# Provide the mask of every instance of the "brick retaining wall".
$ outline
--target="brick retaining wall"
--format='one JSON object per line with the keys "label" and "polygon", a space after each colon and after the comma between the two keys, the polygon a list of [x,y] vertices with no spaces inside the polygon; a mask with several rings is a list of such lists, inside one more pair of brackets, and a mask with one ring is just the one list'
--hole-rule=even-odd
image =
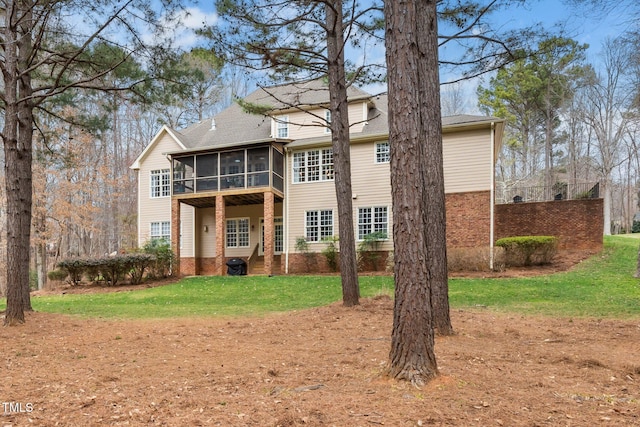
{"label": "brick retaining wall", "polygon": [[559,237],[559,249],[601,250],[603,246],[603,228],[604,220],[603,199],[586,199],[582,200],[565,200],[557,201],[495,205],[495,240],[506,237],[529,235],[551,235]]}

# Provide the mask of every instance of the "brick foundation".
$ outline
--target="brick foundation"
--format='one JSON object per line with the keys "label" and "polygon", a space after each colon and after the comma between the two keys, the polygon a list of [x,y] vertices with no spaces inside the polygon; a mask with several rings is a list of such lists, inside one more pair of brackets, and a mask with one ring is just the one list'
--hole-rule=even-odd
{"label": "brick foundation", "polygon": [[199,274],[196,269],[196,259],[192,257],[184,257],[180,259],[180,264],[179,271],[181,276],[191,276]]}
{"label": "brick foundation", "polygon": [[603,228],[604,220],[603,199],[587,199],[583,200],[572,200],[496,205],[495,214],[495,240],[505,237],[532,235],[551,235],[559,238],[558,249],[601,250],[603,246]]}
{"label": "brick foundation", "polygon": [[479,192],[457,193],[446,194],[446,235],[448,247],[464,248],[489,246],[490,238],[490,201],[491,195],[489,191]]}

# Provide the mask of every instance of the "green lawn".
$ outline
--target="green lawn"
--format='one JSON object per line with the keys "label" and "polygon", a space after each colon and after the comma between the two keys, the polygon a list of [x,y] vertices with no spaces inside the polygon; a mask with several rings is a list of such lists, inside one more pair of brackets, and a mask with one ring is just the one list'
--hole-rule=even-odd
{"label": "green lawn", "polygon": [[[128,292],[97,294],[73,294],[33,297],[32,304],[36,311],[74,314],[82,316],[112,318],[159,318],[193,316],[231,316],[256,315],[301,309],[329,304],[341,299],[340,277],[336,276],[227,276],[188,278],[171,285]],[[529,278],[475,279],[450,279],[450,300],[452,308],[478,308],[527,314],[572,317],[580,316],[621,318],[640,317],[640,280],[633,278],[636,265],[639,240],[616,236],[605,238],[605,252],[582,263],[570,272]],[[393,279],[387,276],[361,276],[360,281],[362,297],[368,297],[383,293],[392,295]],[[6,305],[4,299],[0,304],[0,310]]]}
{"label": "green lawn", "polygon": [[620,236],[605,237],[605,248],[602,254],[593,257],[568,272],[536,277],[512,279],[450,279],[450,304],[455,307],[464,307],[485,306],[494,310],[556,316],[569,316],[610,317],[623,318],[640,316],[640,280],[633,277],[636,268],[639,240]]}

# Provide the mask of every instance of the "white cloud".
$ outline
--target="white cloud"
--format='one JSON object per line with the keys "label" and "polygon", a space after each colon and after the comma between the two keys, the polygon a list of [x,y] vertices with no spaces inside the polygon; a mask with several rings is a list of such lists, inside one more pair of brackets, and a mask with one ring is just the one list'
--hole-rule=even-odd
{"label": "white cloud", "polygon": [[185,50],[192,48],[198,45],[203,39],[196,34],[196,31],[216,24],[218,20],[218,15],[214,12],[206,12],[196,7],[192,7],[187,9],[171,19],[166,16],[163,20],[163,26],[166,30],[163,34],[159,35],[150,33],[146,33],[143,38],[146,43],[152,44],[158,42],[158,38],[172,40],[174,47]]}

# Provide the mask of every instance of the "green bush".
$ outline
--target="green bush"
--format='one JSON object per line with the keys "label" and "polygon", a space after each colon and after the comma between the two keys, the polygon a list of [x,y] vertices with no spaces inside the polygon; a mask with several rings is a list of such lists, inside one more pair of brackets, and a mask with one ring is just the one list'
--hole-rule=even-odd
{"label": "green bush", "polygon": [[112,257],[108,257],[98,260],[98,267],[100,274],[104,279],[108,286],[116,286],[119,281],[123,279],[128,270],[129,266],[125,256],[114,256]]}
{"label": "green bush", "polygon": [[124,258],[125,265],[132,285],[136,285],[141,283],[144,276],[145,271],[147,271],[156,260],[154,255],[149,254],[138,253],[126,255]]}
{"label": "green bush", "polygon": [[141,283],[146,271],[156,263],[156,256],[151,254],[141,253],[135,253],[110,257],[82,259],[78,258],[60,261],[57,266],[60,268],[59,273],[50,272],[53,274],[65,275],[63,278],[69,277],[68,281],[74,285],[78,285],[81,281],[84,274],[90,282],[96,283],[100,280],[104,280],[108,286],[112,286],[116,285],[128,275],[131,284],[136,285]]}
{"label": "green bush", "polygon": [[85,277],[87,280],[93,284],[97,284],[102,278],[100,271],[100,267],[101,259],[86,259],[85,262],[86,262]]}
{"label": "green bush", "polygon": [[640,221],[633,221],[632,230],[631,232],[634,233],[640,233]]}
{"label": "green bush", "polygon": [[68,274],[65,270],[61,269],[57,269],[55,270],[49,271],[47,275],[48,279],[54,281],[62,281],[66,279],[68,275]]}
{"label": "green bush", "polygon": [[534,264],[546,264],[550,263],[557,252],[557,238],[553,236],[519,236],[500,239],[496,242],[496,246],[504,248],[505,252],[505,261],[507,266],[528,266]]}
{"label": "green bush", "polygon": [[338,269],[338,250],[337,246],[338,238],[339,237],[333,236],[331,238],[327,238],[323,240],[327,243],[327,246],[322,250],[322,254],[325,258],[330,269],[335,273]]}
{"label": "green bush", "polygon": [[378,262],[381,256],[379,248],[381,242],[387,239],[387,233],[383,232],[376,232],[365,235],[363,240],[358,244],[357,251],[357,263],[359,271],[368,271],[366,270],[378,271]]}
{"label": "green bush", "polygon": [[307,272],[309,272],[313,263],[316,254],[310,251],[308,242],[305,237],[299,235],[296,239],[295,247],[296,251],[303,254],[305,261],[305,268]]}
{"label": "green bush", "polygon": [[87,266],[87,262],[85,259],[75,258],[59,261],[57,266],[68,274],[68,281],[71,285],[76,286],[81,282]]}
{"label": "green bush", "polygon": [[174,255],[170,243],[162,239],[154,239],[147,242],[142,249],[145,254],[149,254],[154,256],[155,260],[151,263],[148,275],[151,278],[164,278],[170,276],[172,271],[172,266],[174,262]]}

